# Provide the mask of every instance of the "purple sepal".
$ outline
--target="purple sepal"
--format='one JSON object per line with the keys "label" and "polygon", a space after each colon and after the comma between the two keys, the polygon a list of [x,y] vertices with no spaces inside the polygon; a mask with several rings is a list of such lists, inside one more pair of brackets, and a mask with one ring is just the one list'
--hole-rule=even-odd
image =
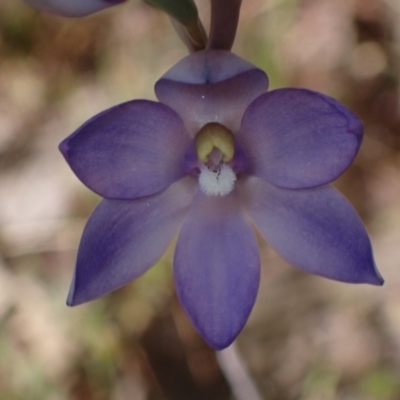
{"label": "purple sepal", "polygon": [[383,285],[383,280],[376,268],[373,257],[370,241],[361,220],[352,206],[338,191],[329,186],[309,189],[295,190],[279,188],[258,178],[252,177],[242,181],[240,185],[240,192],[246,208],[255,225],[268,243],[286,260],[293,265],[308,272],[336,280],[351,283],[367,283],[375,285]]}
{"label": "purple sepal", "polygon": [[85,227],[79,248],[74,276],[68,297],[67,304],[71,306],[90,301],[108,293],[126,284],[142,274],[155,264],[165,251],[182,223],[192,199],[195,182],[193,178],[189,177],[175,183],[162,193],[146,198],[135,200],[103,200],[94,211],[90,217]]}
{"label": "purple sepal", "polygon": [[226,51],[210,50],[192,54],[178,63],[155,84],[155,90],[158,100],[174,109],[181,117],[190,135],[194,137],[205,124],[211,122],[218,122],[224,125],[234,133],[238,131],[243,114],[250,103],[268,89],[268,78],[264,72],[246,61]]}
{"label": "purple sepal", "polygon": [[185,57],[168,70],[161,78],[178,82],[192,84],[212,84],[232,78],[242,73],[254,70],[259,70],[266,78],[266,74],[251,63],[229,51],[221,50],[212,50],[210,49],[196,52]]}
{"label": "purple sepal", "polygon": [[179,117],[173,110],[162,104],[145,100],[134,100],[114,107],[99,114],[91,119],[60,144],[60,150],[73,171],[84,184],[103,197],[110,199],[133,199],[152,195],[161,191],[177,180],[185,175],[183,161],[186,150],[190,143],[190,139]]}
{"label": "purple sepal", "polygon": [[83,17],[109,7],[121,4],[127,0],[23,0],[27,3],[36,8],[47,12],[66,17]]}
{"label": "purple sepal", "polygon": [[253,230],[243,214],[236,191],[224,197],[207,196],[198,191],[193,202],[191,209],[179,235],[174,260],[174,274],[177,292],[180,300],[186,312],[194,325],[210,346],[216,349],[222,349],[231,344],[243,327],[253,307],[258,290],[260,274],[260,262],[257,242]]}
{"label": "purple sepal", "polygon": [[363,125],[361,120],[351,111],[335,100],[322,94],[303,89],[279,89],[260,96],[249,106],[244,115],[240,131],[237,136],[245,151],[250,161],[249,174],[255,175],[277,186],[289,188],[304,188],[322,185],[332,181],[342,174],[354,159],[359,149],[363,134]]}

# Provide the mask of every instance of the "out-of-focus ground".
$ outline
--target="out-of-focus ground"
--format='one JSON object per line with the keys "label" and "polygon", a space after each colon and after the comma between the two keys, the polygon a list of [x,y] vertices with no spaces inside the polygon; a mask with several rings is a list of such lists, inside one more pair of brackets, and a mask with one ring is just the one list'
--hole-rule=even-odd
{"label": "out-of-focus ground", "polygon": [[232,400],[395,400],[400,398],[400,119],[399,96],[400,60],[400,4],[398,0],[244,0],[242,15],[234,51],[269,72],[271,87],[296,86],[319,90],[346,103],[365,120],[366,135],[358,158],[336,185],[360,212],[370,233],[377,264],[387,283],[382,287],[343,284],[302,273],[287,265],[266,244],[262,244],[263,269],[261,286],[255,309],[234,348],[217,355],[204,344],[187,320],[174,295],[170,261],[171,252],[143,277],[109,296],[83,306],[68,308],[65,304],[79,238],[88,215],[100,199],[76,180],[56,148],[59,142],[90,117],[109,106],[134,98],[154,98],[153,85],[157,78],[187,53],[164,14],[134,1],[86,19],[69,20],[39,13],[17,0],[1,0],[0,7],[0,399],[5,400]]}

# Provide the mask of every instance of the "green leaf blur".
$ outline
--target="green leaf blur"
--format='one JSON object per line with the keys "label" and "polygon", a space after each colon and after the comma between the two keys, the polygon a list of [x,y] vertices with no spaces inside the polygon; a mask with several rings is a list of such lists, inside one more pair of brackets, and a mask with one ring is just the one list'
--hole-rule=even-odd
{"label": "green leaf blur", "polygon": [[162,10],[185,26],[189,25],[195,22],[198,18],[198,11],[196,5],[193,0],[144,0],[146,3]]}

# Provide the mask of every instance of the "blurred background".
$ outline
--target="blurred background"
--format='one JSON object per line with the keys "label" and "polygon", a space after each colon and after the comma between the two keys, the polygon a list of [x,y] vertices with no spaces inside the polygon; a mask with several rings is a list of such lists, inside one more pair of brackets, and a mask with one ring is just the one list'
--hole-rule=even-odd
{"label": "blurred background", "polygon": [[[94,114],[117,103],[136,98],[154,99],[153,84],[162,74],[187,53],[165,15],[135,0],[88,18],[69,20],[37,12],[18,0],[0,0],[0,399],[5,400],[352,400],[400,400],[400,120],[399,97],[400,61],[400,1],[392,0],[245,0],[234,51],[268,72],[272,87],[295,86],[321,91],[344,102],[365,121],[366,135],[355,164],[335,183],[360,212],[372,239],[377,264],[387,283],[382,287],[342,284],[306,274],[287,265],[261,240],[263,266],[261,287],[253,314],[233,347],[217,354],[208,347],[189,324],[176,298],[171,275],[171,251],[144,276],[120,290],[90,304],[69,309],[65,304],[79,240],[85,221],[100,199],[83,186],[73,175],[57,150],[58,143]],[[197,1],[207,21],[208,0]]]}

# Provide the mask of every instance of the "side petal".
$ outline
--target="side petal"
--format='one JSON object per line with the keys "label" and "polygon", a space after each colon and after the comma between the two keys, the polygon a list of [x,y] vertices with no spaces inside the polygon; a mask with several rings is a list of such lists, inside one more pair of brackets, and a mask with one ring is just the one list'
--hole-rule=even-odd
{"label": "side petal", "polygon": [[193,196],[194,179],[189,177],[177,182],[163,192],[152,197],[132,201],[110,200],[103,200],[91,215],[85,227],[79,248],[74,276],[68,297],[67,304],[71,306],[90,301],[106,294],[124,285],[142,274],[153,265],[163,255],[182,222]]}
{"label": "side petal", "polygon": [[121,104],[103,112],[91,119],[60,144],[60,150],[73,171],[86,186],[103,197],[111,199],[133,199],[152,195],[163,190],[176,180],[184,176],[184,154],[190,142],[190,138],[186,131],[180,118],[173,110],[162,104],[144,100],[136,100]]}
{"label": "side petal", "polygon": [[337,101],[322,94],[303,89],[280,89],[264,94],[258,98],[249,106],[244,115],[238,138],[251,162],[249,173],[257,176],[275,185],[288,188],[304,188],[317,186],[328,183],[339,177],[351,163],[357,154],[363,136],[363,125],[361,120],[353,113]]}
{"label": "side petal", "polygon": [[248,62],[229,52],[221,50],[205,50],[189,55],[179,62],[158,81],[155,86],[156,95],[160,102],[166,104],[177,112],[183,120],[187,129],[192,137],[208,122],[219,122],[234,132],[238,131],[243,114],[250,103],[268,89],[268,79],[265,73]]}
{"label": "side petal", "polygon": [[179,235],[174,261],[174,274],[177,291],[180,300],[191,321],[210,346],[216,349],[226,348],[236,337],[243,327],[253,307],[258,290],[260,273],[260,263],[258,247],[253,230],[245,218],[240,206],[236,192],[224,197],[217,197],[207,196],[198,191],[187,218]]}
{"label": "side petal", "polygon": [[352,283],[367,283],[375,285],[382,285],[383,281],[374,263],[371,245],[366,231],[357,213],[347,200],[335,189],[328,186],[311,189],[299,190],[284,189],[271,185],[260,179],[253,177],[241,181],[240,192],[252,220],[263,236],[282,257],[293,265],[308,272],[336,280]]}
{"label": "side petal", "polygon": [[25,2],[38,9],[51,13],[66,17],[82,17],[112,6],[120,4],[127,0],[24,0]]}

